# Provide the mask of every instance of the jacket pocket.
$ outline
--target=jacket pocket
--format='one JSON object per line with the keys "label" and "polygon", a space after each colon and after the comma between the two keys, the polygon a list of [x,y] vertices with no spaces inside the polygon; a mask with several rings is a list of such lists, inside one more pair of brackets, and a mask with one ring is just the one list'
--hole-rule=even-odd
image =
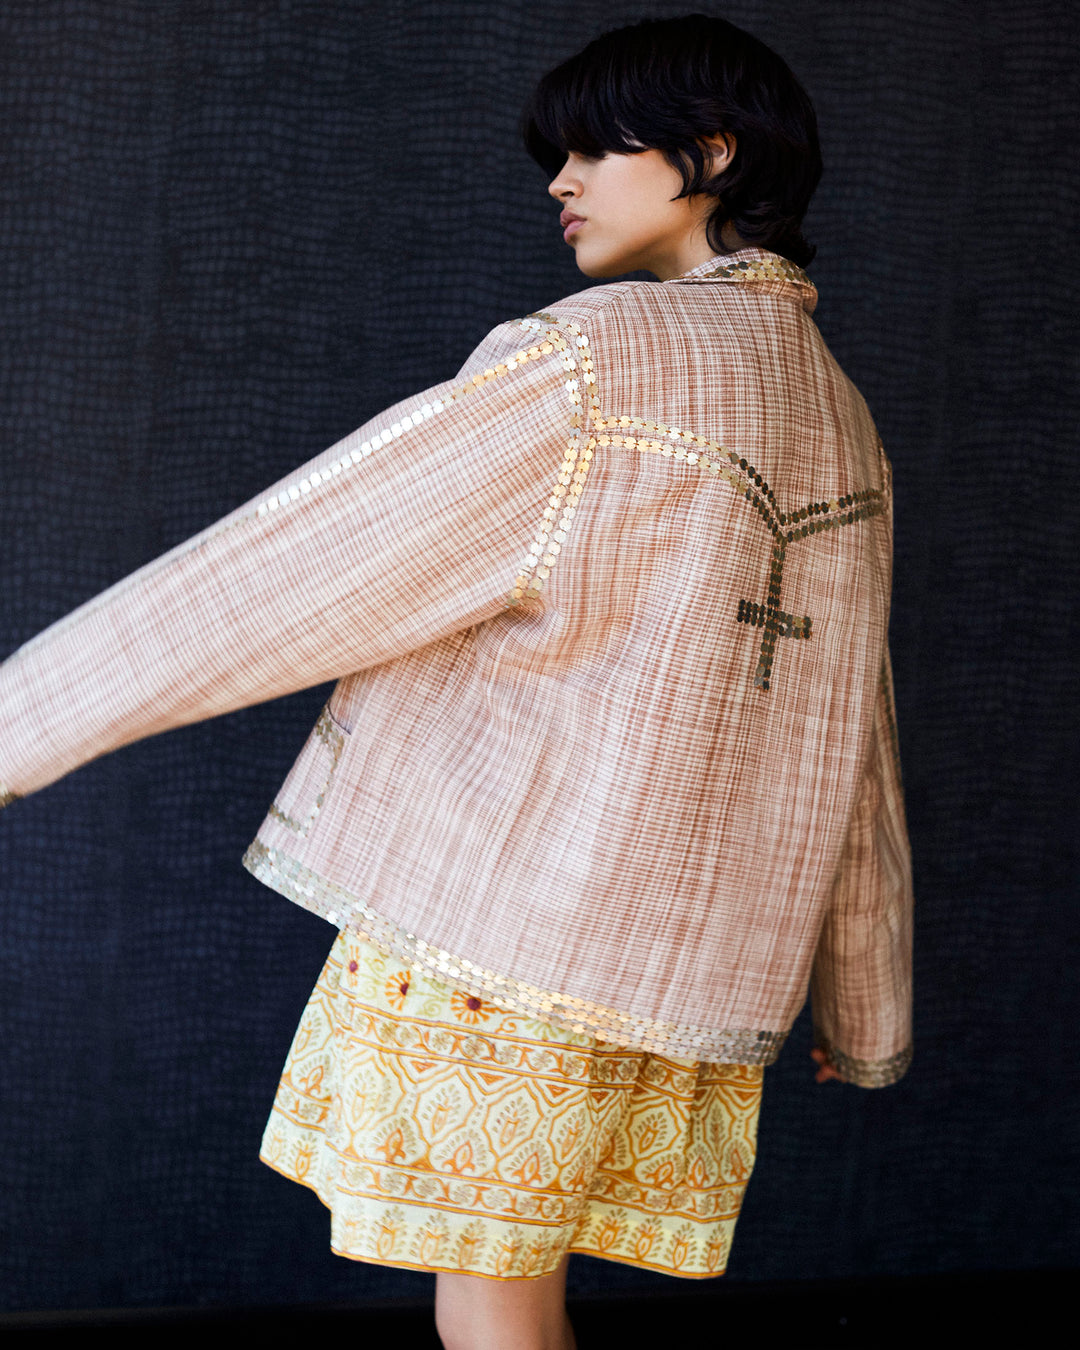
{"label": "jacket pocket", "polygon": [[328,707],[324,707],[311,733],[269,810],[269,816],[299,836],[306,835],[320,812],[333,782],[348,735],[330,713]]}

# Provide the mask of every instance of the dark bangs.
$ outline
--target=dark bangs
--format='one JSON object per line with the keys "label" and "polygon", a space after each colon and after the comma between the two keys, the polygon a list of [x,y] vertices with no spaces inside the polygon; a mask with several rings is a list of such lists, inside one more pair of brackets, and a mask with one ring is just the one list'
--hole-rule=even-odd
{"label": "dark bangs", "polygon": [[[650,20],[603,34],[542,78],[523,114],[522,131],[527,150],[551,178],[561,170],[569,151],[588,156],[659,149],[682,177],[681,197],[700,193],[717,199],[708,223],[708,239],[717,252],[725,252],[719,233],[728,221],[741,237],[806,266],[816,251],[802,236],[800,225],[822,170],[816,119],[810,100],[784,61],[757,38],[722,19],[695,14],[676,19]],[[733,134],[737,149],[727,169],[710,176],[703,142],[721,132]]]}
{"label": "dark bangs", "polygon": [[541,80],[523,118],[523,135],[528,152],[552,178],[558,173],[570,152],[588,156],[599,156],[605,153],[631,153],[649,147],[649,142],[625,127],[639,121],[627,107],[625,95],[609,71],[603,74],[586,59],[594,44],[583,52],[552,71]]}

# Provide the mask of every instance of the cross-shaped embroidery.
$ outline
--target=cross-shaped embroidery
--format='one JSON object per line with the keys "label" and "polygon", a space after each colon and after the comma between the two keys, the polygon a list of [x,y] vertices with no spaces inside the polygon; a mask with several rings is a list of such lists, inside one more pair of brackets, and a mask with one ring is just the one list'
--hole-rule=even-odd
{"label": "cross-shaped embroidery", "polygon": [[779,541],[773,549],[767,598],[764,604],[740,598],[736,621],[761,628],[763,632],[754,682],[755,686],[765,691],[769,690],[777,638],[783,637],[810,639],[813,620],[808,616],[795,616],[780,609],[779,605],[784,557],[786,550],[784,543]]}
{"label": "cross-shaped embroidery", "polygon": [[[743,598],[738,603],[737,621],[763,630],[753,684],[764,692],[769,690],[778,637],[810,639],[813,622],[809,615],[799,616],[780,610],[780,594],[786,544],[889,512],[891,504],[890,470],[879,440],[878,447],[885,473],[883,485],[809,502],[790,511],[781,511],[773,490],[747,457],[702,435],[625,414],[617,416],[601,413],[594,399],[592,407],[592,426],[604,433],[589,439],[588,446],[623,446],[682,461],[729,483],[755,510],[774,539],[767,597],[763,604]],[[702,276],[757,279],[756,268],[765,265],[755,262],[728,266]],[[774,260],[777,267],[795,268],[783,259]],[[632,433],[623,436],[623,427]]]}

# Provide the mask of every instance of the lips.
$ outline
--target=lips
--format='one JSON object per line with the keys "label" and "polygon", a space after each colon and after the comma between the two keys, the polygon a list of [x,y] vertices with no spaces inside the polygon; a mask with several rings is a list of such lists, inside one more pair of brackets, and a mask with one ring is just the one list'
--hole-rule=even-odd
{"label": "lips", "polygon": [[563,228],[564,240],[569,241],[569,239],[586,222],[586,218],[581,217],[569,211],[563,211],[560,216],[560,224]]}

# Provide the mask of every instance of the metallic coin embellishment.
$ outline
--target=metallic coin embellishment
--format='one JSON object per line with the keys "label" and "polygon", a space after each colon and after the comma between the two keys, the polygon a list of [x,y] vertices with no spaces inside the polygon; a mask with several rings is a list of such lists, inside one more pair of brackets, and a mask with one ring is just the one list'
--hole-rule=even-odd
{"label": "metallic coin embellishment", "polygon": [[814,1043],[826,1053],[828,1063],[835,1067],[845,1080],[869,1088],[887,1086],[898,1080],[906,1071],[913,1057],[913,1048],[910,1044],[886,1059],[880,1060],[864,1060],[849,1055],[833,1045],[821,1029],[815,1027]]}
{"label": "metallic coin embellishment", "polygon": [[543,989],[472,963],[417,938],[387,917],[376,913],[345,888],[324,878],[288,856],[255,841],[244,856],[244,866],[267,885],[311,911],[365,935],[386,952],[394,954],[410,967],[418,967],[439,978],[450,974],[464,995],[483,1000],[485,996],[521,1014],[570,1029],[577,1027],[604,1043],[639,1047],[651,1053],[721,1062],[769,1064],[776,1060],[788,1032],[763,1029],[717,1029],[667,1023],[620,1011],[557,991]]}
{"label": "metallic coin embellishment", "polygon": [[276,801],[270,806],[268,815],[301,837],[307,834],[322,808],[328,791],[335,775],[345,742],[345,734],[333,719],[327,706],[322,709],[311,735],[323,744],[328,753],[324,777],[311,800],[311,804],[303,818],[296,818],[281,808]]}
{"label": "metallic coin embellishment", "polygon": [[577,323],[563,321],[543,311],[519,321],[523,327],[545,331],[545,349],[559,351],[568,377],[564,381],[569,405],[568,434],[562,461],[532,542],[513,582],[507,601],[510,607],[519,606],[524,600],[536,598],[546,582],[567,539],[586,481],[597,443],[595,436],[584,434],[599,415],[597,384],[588,336]]}
{"label": "metallic coin embellishment", "polygon": [[[883,486],[861,490],[780,511],[774,492],[758,469],[744,455],[696,433],[631,416],[597,412],[592,421],[597,448],[621,447],[684,462],[728,484],[755,512],[773,537],[767,599],[762,603],[741,599],[735,621],[764,629],[752,683],[763,693],[770,691],[778,637],[810,638],[813,626],[811,616],[796,616],[780,610],[780,592],[786,548],[801,539],[887,512],[891,487],[887,461],[882,454],[885,477]],[[686,442],[699,448],[688,452]]]}
{"label": "metallic coin embellishment", "polygon": [[779,609],[780,591],[784,554],[783,544],[774,548],[767,599],[763,604],[743,599],[739,600],[736,621],[764,629],[753,684],[764,692],[769,690],[775,656],[775,641],[777,637],[811,638],[812,622],[810,616],[797,617]]}
{"label": "metallic coin embellishment", "polygon": [[449,389],[444,398],[422,403],[387,426],[373,432],[369,438],[347,450],[335,447],[337,457],[296,482],[281,488],[244,516],[229,521],[222,529],[229,529],[255,517],[263,517],[282,509],[328,483],[343,472],[353,469],[372,454],[463,399],[475,390],[528,362],[550,354],[556,348],[553,342],[544,342],[517,353],[503,363],[475,374],[467,383]]}
{"label": "metallic coin embellishment", "polygon": [[792,281],[809,285],[813,284],[807,273],[788,259],[777,255],[764,259],[752,259],[724,265],[711,271],[699,274],[702,279],[740,281]]}

